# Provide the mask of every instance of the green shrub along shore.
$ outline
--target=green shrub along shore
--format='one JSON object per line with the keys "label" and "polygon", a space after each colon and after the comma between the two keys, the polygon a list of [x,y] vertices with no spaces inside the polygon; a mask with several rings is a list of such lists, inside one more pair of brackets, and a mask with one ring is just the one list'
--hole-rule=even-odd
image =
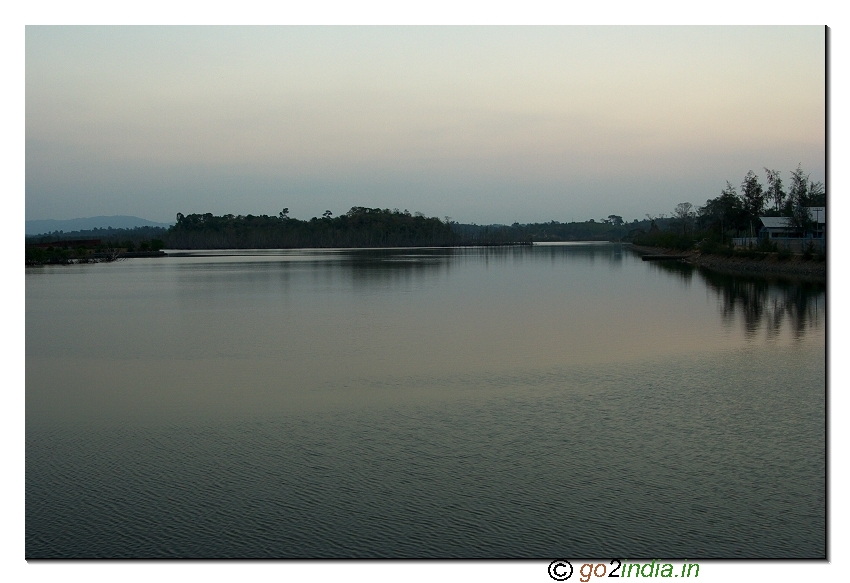
{"label": "green shrub along shore", "polygon": [[64,239],[58,238],[51,241],[43,241],[27,244],[25,250],[25,261],[27,266],[44,265],[64,265],[109,262],[121,259],[136,257],[156,257],[166,255],[162,250],[165,246],[164,242],[160,239],[147,239],[136,242],[132,240],[120,240],[106,241],[95,239]]}
{"label": "green shrub along shore", "polygon": [[811,241],[803,246],[803,253],[794,253],[765,238],[760,240],[757,245],[744,248],[732,245],[732,238],[747,233],[741,230],[732,230],[720,233],[713,229],[699,228],[699,220],[670,221],[663,230],[652,224],[648,232],[636,232],[623,241],[632,244],[633,248],[641,254],[686,256],[681,260],[691,264],[729,273],[770,274],[826,279],[826,251]]}
{"label": "green shrub along shore", "polygon": [[641,255],[658,255],[685,256],[681,261],[693,265],[731,274],[772,275],[811,279],[825,281],[827,264],[825,254],[809,249],[802,254],[795,254],[785,250],[775,250],[764,246],[745,249],[735,249],[730,246],[709,243],[688,248],[681,245],[677,247],[666,244],[657,246],[642,244],[650,241],[643,239],[631,244],[632,248]]}

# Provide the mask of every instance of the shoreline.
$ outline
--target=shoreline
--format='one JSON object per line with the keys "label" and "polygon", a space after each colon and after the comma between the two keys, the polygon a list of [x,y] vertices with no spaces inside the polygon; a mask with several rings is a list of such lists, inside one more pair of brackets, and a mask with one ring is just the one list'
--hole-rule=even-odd
{"label": "shoreline", "polygon": [[804,260],[800,255],[795,255],[786,260],[779,260],[777,254],[771,253],[765,254],[762,258],[732,257],[710,254],[704,254],[694,251],[683,252],[676,250],[652,247],[647,247],[629,244],[634,251],[641,255],[651,254],[658,255],[685,256],[679,260],[694,266],[701,267],[715,271],[735,275],[778,276],[821,281],[826,282],[827,261]]}

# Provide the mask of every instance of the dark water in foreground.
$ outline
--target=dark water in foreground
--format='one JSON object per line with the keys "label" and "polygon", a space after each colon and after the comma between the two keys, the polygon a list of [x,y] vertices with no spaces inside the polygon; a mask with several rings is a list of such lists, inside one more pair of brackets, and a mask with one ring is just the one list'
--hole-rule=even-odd
{"label": "dark water in foreground", "polygon": [[614,244],[481,249],[432,249],[259,252],[239,255],[191,256],[26,270],[26,557],[689,557],[825,557],[825,287],[818,285],[718,276],[684,267],[645,263]]}

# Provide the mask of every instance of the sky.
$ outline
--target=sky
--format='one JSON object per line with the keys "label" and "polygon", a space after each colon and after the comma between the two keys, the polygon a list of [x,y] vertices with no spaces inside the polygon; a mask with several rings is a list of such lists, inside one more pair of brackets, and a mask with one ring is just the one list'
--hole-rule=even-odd
{"label": "sky", "polygon": [[680,201],[700,206],[730,183],[739,186],[748,170],[778,169],[787,181],[798,164],[816,181],[826,182],[826,35],[823,26],[502,27],[136,27],[27,26],[25,33],[25,218],[62,219],[101,215],[133,215],[160,222],[173,222],[176,213],[276,214],[286,206],[293,218],[308,219],[330,209],[337,216],[356,206],[406,209],[461,222],[498,223],[586,220],[616,214],[627,220],[670,213]]}

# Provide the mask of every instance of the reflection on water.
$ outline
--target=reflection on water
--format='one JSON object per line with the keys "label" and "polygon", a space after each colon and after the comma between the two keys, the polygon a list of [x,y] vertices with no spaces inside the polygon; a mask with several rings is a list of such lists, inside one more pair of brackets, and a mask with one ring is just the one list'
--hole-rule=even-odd
{"label": "reflection on water", "polygon": [[785,278],[773,276],[731,275],[674,261],[656,262],[656,268],[670,274],[674,274],[689,284],[696,273],[716,297],[721,317],[725,325],[730,326],[740,321],[748,338],[753,338],[764,328],[768,338],[778,337],[784,325],[788,326],[793,336],[799,339],[811,330],[820,330],[825,323],[826,284],[805,279]]}
{"label": "reflection on water", "polygon": [[740,318],[748,336],[753,337],[763,326],[771,337],[778,336],[783,325],[789,326],[795,338],[800,338],[808,331],[820,328],[825,322],[825,285],[811,282],[767,281],[762,278],[747,278],[726,276],[714,272],[706,271],[703,275],[707,284],[720,298],[721,314],[725,322],[731,323]]}
{"label": "reflection on water", "polygon": [[650,270],[657,271],[667,274],[674,275],[688,288],[692,280],[696,269],[692,265],[684,263],[680,261],[654,261],[647,262]]}

